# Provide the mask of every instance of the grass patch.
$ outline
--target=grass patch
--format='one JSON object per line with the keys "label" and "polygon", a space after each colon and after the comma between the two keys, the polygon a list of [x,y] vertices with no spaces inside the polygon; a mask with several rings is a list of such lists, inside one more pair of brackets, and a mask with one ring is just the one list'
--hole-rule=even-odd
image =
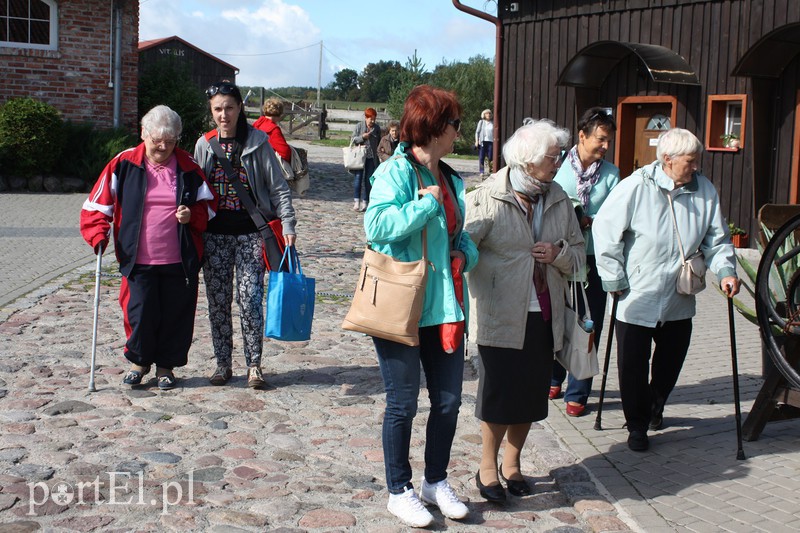
{"label": "grass patch", "polygon": [[345,147],[349,145],[349,139],[337,139],[328,138],[324,139],[318,139],[310,140],[309,143],[315,145],[334,147]]}

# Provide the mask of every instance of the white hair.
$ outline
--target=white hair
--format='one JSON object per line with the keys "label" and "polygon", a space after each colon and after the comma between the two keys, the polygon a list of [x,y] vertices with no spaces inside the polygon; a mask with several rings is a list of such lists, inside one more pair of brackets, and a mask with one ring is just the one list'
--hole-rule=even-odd
{"label": "white hair", "polygon": [[668,155],[670,159],[684,155],[699,155],[703,150],[703,145],[696,136],[686,129],[678,128],[672,128],[659,135],[656,153],[658,159],[663,165],[665,162],[664,157]]}
{"label": "white hair", "polygon": [[158,138],[169,137],[177,139],[180,135],[182,131],[182,122],[180,116],[174,111],[166,105],[158,105],[150,110],[142,117],[141,124],[143,137]]}
{"label": "white hair", "polygon": [[504,160],[509,166],[523,168],[530,163],[538,166],[552,147],[557,146],[563,150],[567,147],[570,139],[570,134],[568,130],[559,127],[552,121],[544,119],[542,120],[534,120],[518,129],[504,145],[502,151]]}

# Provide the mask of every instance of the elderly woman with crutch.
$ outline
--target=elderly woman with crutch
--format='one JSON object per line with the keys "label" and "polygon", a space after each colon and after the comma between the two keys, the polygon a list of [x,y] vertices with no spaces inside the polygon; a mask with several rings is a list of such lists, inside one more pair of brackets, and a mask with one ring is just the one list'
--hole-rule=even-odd
{"label": "elderly woman with crutch", "polygon": [[729,298],[738,293],[739,288],[734,251],[721,209],[718,195],[712,183],[698,171],[698,162],[703,149],[702,143],[686,129],[674,128],[661,134],[658,140],[656,161],[637,170],[613,189],[595,217],[592,229],[597,267],[604,289],[613,294],[617,308],[615,325],[620,393],[628,431],[628,447],[634,451],[646,451],[650,445],[646,431],[662,429],[664,406],[677,381],[690,344],[697,288],[689,290],[677,282],[685,260],[701,252],[705,263],[717,276],[721,288]]}
{"label": "elderly woman with crutch", "polygon": [[80,217],[80,230],[87,243],[101,256],[108,244],[110,231],[113,224],[114,248],[122,278],[119,301],[122,308],[126,338],[124,356],[132,364],[122,383],[133,386],[139,385],[155,364],[159,389],[164,390],[174,389],[176,382],[172,369],[187,365],[192,338],[198,287],[198,277],[204,250],[202,236],[208,221],[215,214],[216,198],[200,168],[188,152],[176,147],[182,128],[180,116],[167,106],[159,105],[145,114],[141,122],[142,143],[115,156],[106,166],[83,205]]}

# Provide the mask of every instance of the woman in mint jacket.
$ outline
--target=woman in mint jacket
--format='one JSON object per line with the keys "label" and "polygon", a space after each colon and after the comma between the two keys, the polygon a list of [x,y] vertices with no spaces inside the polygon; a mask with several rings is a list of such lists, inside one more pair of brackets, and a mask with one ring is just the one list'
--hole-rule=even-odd
{"label": "woman in mint jacket", "polygon": [[[457,301],[451,271],[451,261],[455,256],[465,261],[465,271],[477,264],[477,249],[464,229],[464,185],[458,174],[440,159],[451,152],[460,127],[461,108],[454,93],[424,85],[413,89],[406,100],[401,121],[400,143],[393,156],[378,168],[372,178],[372,187],[364,221],[366,236],[373,249],[404,261],[419,260],[422,256],[422,230],[427,227],[427,257],[429,265],[422,315],[419,325],[420,345],[413,347],[378,338],[373,338],[386,393],[386,405],[382,434],[386,480],[389,492],[388,510],[410,527],[426,527],[434,518],[421,503],[436,505],[447,518],[462,519],[469,513],[447,481],[447,470],[460,407],[464,361],[463,344],[450,355],[441,346],[439,325],[465,320],[465,315]],[[424,459],[425,465],[419,496],[414,491],[409,457],[413,420],[416,414],[420,383],[420,366],[424,369],[431,406],[427,424]],[[423,188],[419,189],[417,171],[421,176]]]}
{"label": "woman in mint jacket", "polygon": [[739,291],[734,250],[721,210],[719,197],[712,183],[696,171],[703,146],[695,135],[685,129],[675,128],[662,133],[658,140],[656,161],[639,169],[615,187],[596,216],[592,231],[597,265],[604,289],[619,297],[616,325],[618,368],[621,400],[629,434],[628,445],[632,451],[646,451],[649,446],[647,429],[662,429],[664,405],[677,381],[689,347],[695,310],[695,296],[677,293],[676,283],[682,262],[678,241],[679,237],[687,258],[700,250],[710,270],[716,274],[719,285],[729,298]]}
{"label": "woman in mint jacket", "polygon": [[[586,248],[587,285],[586,290],[590,314],[594,324],[594,335],[595,348],[599,346],[600,336],[603,328],[607,298],[597,271],[591,234],[593,220],[611,190],[620,180],[619,169],[604,158],[616,130],[615,120],[602,107],[592,107],[584,113],[578,123],[578,140],[576,145],[569,151],[554,180],[560,185],[572,200],[584,236]],[[569,374],[564,399],[567,415],[577,417],[585,414],[587,401],[591,391],[593,378],[579,380]],[[561,395],[561,386],[568,372],[558,362],[554,361],[549,397],[555,399]],[[578,299],[579,312],[583,313],[583,301]]]}

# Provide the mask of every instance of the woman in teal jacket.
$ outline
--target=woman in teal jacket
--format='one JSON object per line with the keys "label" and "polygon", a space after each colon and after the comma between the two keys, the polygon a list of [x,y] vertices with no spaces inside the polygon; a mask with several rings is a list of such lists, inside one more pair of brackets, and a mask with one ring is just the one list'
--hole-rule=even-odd
{"label": "woman in teal jacket", "polygon": [[[373,175],[370,199],[364,220],[366,236],[373,249],[404,261],[419,260],[422,256],[422,230],[427,227],[427,257],[429,265],[422,315],[419,325],[420,345],[413,347],[378,338],[373,338],[386,393],[386,405],[382,434],[386,480],[389,492],[388,510],[410,527],[426,527],[434,519],[421,502],[437,506],[447,518],[464,519],[468,511],[447,481],[447,469],[460,406],[464,360],[463,344],[453,353],[448,354],[441,346],[439,325],[465,320],[465,314],[456,298],[450,261],[456,257],[465,261],[465,271],[477,264],[477,249],[464,229],[464,185],[458,174],[440,159],[451,152],[459,131],[462,111],[454,93],[422,84],[411,91],[405,103],[400,135],[401,142],[393,157],[380,166]],[[417,399],[420,387],[420,365],[424,371],[431,404],[426,433],[425,466],[419,496],[414,492],[409,455],[413,420],[417,411]],[[417,172],[422,178],[423,189],[418,186]]]}
{"label": "woman in teal jacket", "polygon": [[647,429],[661,429],[664,406],[677,381],[689,347],[695,306],[695,296],[677,293],[676,283],[682,262],[678,238],[688,258],[699,250],[727,296],[733,297],[739,289],[734,250],[721,210],[719,197],[712,183],[697,171],[703,144],[686,129],[675,128],[661,134],[657,146],[657,161],[639,169],[614,188],[595,219],[592,230],[598,270],[604,289],[619,297],[616,325],[620,393],[629,436],[628,445],[632,451],[646,451],[649,446]]}
{"label": "woman in teal jacket", "polygon": [[[595,216],[613,188],[620,180],[619,169],[604,158],[616,130],[615,120],[602,107],[592,107],[585,112],[578,123],[578,142],[569,152],[554,179],[572,199],[586,244],[586,279],[588,283],[586,289],[589,311],[594,324],[594,347],[598,348],[603,325],[607,298],[597,271],[591,234],[591,227]],[[593,378],[580,380],[569,374],[564,399],[567,415],[576,417],[585,414],[585,409],[591,390]],[[562,383],[567,375],[567,370],[554,360],[549,397],[554,400],[560,396]],[[583,314],[583,301],[578,300],[579,312]]]}

